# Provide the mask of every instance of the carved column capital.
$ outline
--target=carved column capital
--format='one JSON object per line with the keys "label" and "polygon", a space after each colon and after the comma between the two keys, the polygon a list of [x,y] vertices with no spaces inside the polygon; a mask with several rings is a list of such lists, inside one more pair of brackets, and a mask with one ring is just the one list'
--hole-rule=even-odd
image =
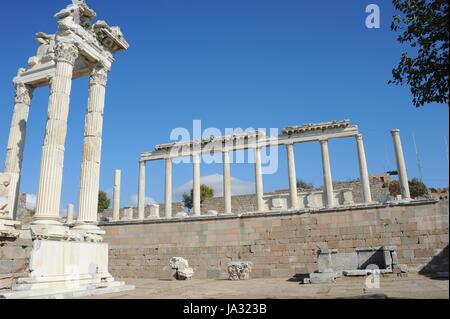
{"label": "carved column capital", "polygon": [[55,47],[55,53],[57,62],[66,62],[70,64],[74,65],[75,62],[79,55],[79,51],[76,45],[72,43],[66,42],[58,42]]}
{"label": "carved column capital", "polygon": [[101,64],[97,64],[92,70],[90,76],[90,85],[99,85],[106,86],[107,82],[107,79],[109,71],[107,67],[106,67]]}
{"label": "carved column capital", "polygon": [[30,86],[23,83],[16,83],[15,86],[15,103],[17,104],[22,103],[30,106],[33,95],[34,88]]}

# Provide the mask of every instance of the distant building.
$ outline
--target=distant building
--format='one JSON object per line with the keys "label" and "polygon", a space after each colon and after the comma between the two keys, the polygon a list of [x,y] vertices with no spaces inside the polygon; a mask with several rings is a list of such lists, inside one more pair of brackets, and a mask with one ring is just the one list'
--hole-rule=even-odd
{"label": "distant building", "polygon": [[388,173],[384,173],[386,174],[382,174],[370,175],[369,178],[370,180],[380,182],[384,184],[389,184],[393,181],[392,178],[392,174]]}

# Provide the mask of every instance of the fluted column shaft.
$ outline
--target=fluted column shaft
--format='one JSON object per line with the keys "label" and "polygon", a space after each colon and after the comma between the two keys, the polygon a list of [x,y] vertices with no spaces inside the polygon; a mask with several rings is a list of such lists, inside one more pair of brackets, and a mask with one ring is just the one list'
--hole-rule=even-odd
{"label": "fluted column shaft", "polygon": [[372,198],[370,186],[369,176],[367,163],[364,144],[362,135],[358,134],[356,138],[357,142],[357,146],[359,162],[360,174],[361,182],[363,190],[364,199],[365,203],[370,203],[372,202]]}
{"label": "fluted column shaft", "polygon": [[232,202],[231,183],[231,179],[230,158],[230,154],[228,150],[223,151],[223,179],[224,201],[224,208],[225,206],[224,213],[227,214],[232,214]]}
{"label": "fluted column shaft", "polygon": [[98,205],[100,178],[101,154],[102,146],[103,117],[105,102],[106,87],[108,70],[99,64],[93,70],[90,77],[89,90],[89,97],[85,122],[85,126],[83,152],[83,157],[81,167],[81,171],[79,201],[79,213],[77,223],[77,228],[96,227],[98,220]]}
{"label": "fluted column shaft", "polygon": [[331,208],[335,206],[334,199],[334,194],[332,177],[330,161],[329,150],[329,145],[328,140],[324,140],[320,141],[321,145],[322,155],[323,173],[324,177],[324,184],[326,199],[326,207]]}
{"label": "fluted column shaft", "polygon": [[45,224],[60,224],[60,204],[62,185],[65,145],[67,130],[67,121],[69,112],[69,108],[72,79],[73,66],[78,55],[78,50],[74,44],[60,42],[56,46],[55,50],[56,56],[56,69],[55,74],[51,81],[47,123],[42,155],[40,175],[38,188],[36,213],[34,217],[34,223]]}
{"label": "fluted column shaft", "polygon": [[120,206],[121,186],[121,171],[116,169],[115,174],[114,184],[113,207],[113,221],[120,221]]}
{"label": "fluted column shaft", "polygon": [[138,199],[138,215],[141,220],[145,219],[145,209],[146,179],[146,163],[144,162],[140,162],[139,175]]}
{"label": "fluted column shaft", "polygon": [[391,131],[393,139],[395,151],[397,165],[401,190],[403,199],[410,199],[411,197],[410,193],[409,182],[403,150],[400,133],[400,130],[396,129]]}
{"label": "fluted column shaft", "polygon": [[195,216],[200,216],[201,214],[201,183],[200,162],[200,155],[196,154],[194,155],[193,156],[193,166],[194,170],[193,175],[193,211]]}
{"label": "fluted column shaft", "polygon": [[4,172],[9,174],[11,177],[11,181],[9,186],[11,190],[8,204],[9,210],[8,216],[0,216],[0,218],[9,219],[15,219],[20,191],[20,184],[23,156],[25,145],[26,133],[29,114],[29,109],[31,104],[33,88],[22,83],[15,84],[15,98],[13,116],[11,124],[6,157],[5,168]]}
{"label": "fluted column shaft", "polygon": [[259,148],[255,148],[254,150],[255,166],[255,178],[256,190],[257,210],[262,213],[265,209],[265,205],[263,195],[264,197],[263,182],[262,170],[261,161],[261,149]]}
{"label": "fluted column shaft", "polygon": [[289,144],[285,146],[287,147],[288,168],[289,182],[290,195],[291,209],[298,209],[299,207],[298,195],[297,180],[295,162],[294,144]]}
{"label": "fluted column shaft", "polygon": [[166,164],[165,185],[165,214],[166,218],[172,218],[173,213],[172,212],[172,201],[173,203],[172,196],[172,160],[170,159],[166,159]]}

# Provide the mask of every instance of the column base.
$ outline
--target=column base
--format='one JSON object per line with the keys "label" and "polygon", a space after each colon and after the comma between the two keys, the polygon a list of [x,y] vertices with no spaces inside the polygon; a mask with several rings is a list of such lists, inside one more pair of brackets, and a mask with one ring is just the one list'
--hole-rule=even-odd
{"label": "column base", "polygon": [[12,299],[43,298],[53,299],[74,298],[129,290],[133,290],[134,286],[128,286],[121,282],[116,282],[108,270],[108,245],[103,243],[80,242],[57,240],[48,240],[34,239],[30,260],[30,271],[28,277],[18,279],[10,291],[0,292],[0,298]]}

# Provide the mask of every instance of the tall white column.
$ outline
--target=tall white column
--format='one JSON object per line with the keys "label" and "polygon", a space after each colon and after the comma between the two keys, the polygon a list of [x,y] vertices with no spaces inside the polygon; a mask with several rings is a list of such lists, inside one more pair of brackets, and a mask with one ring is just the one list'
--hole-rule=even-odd
{"label": "tall white column", "polygon": [[140,161],[139,178],[138,201],[138,215],[140,220],[144,220],[145,218],[145,209],[146,179],[146,164],[143,160],[141,163]]}
{"label": "tall white column", "polygon": [[74,224],[74,206],[73,204],[69,204],[67,209],[67,213],[66,224],[69,225],[69,226]]}
{"label": "tall white column", "polygon": [[76,229],[98,229],[98,198],[100,182],[100,174],[102,143],[103,119],[108,70],[101,65],[97,65],[92,71],[90,76],[89,91],[89,96],[85,122],[85,126],[82,163],[81,168],[79,202],[78,206],[79,212]]}
{"label": "tall white column", "polygon": [[397,165],[401,190],[403,199],[407,200],[411,198],[409,186],[409,181],[406,166],[403,149],[400,134],[400,130],[394,128],[391,132],[393,139],[395,151]]}
{"label": "tall white column", "polygon": [[172,218],[173,213],[172,210],[173,197],[172,194],[172,183],[173,179],[172,174],[172,168],[173,164],[171,159],[166,159],[166,164],[165,185],[165,217],[168,218]]}
{"label": "tall white column", "polygon": [[55,48],[56,60],[56,69],[54,77],[51,80],[47,123],[42,155],[41,166],[37,198],[37,204],[36,213],[34,217],[34,224],[53,224],[60,225],[60,204],[62,185],[65,146],[67,130],[67,121],[69,112],[70,96],[72,81],[72,75],[74,63],[78,56],[78,49],[74,44],[62,42],[58,42]]}
{"label": "tall white column", "polygon": [[359,161],[360,175],[363,191],[364,199],[365,203],[370,203],[372,202],[372,198],[370,186],[369,176],[367,163],[364,144],[362,135],[360,134],[356,136],[357,144],[358,155]]}
{"label": "tall white column", "polygon": [[332,177],[331,170],[329,151],[329,147],[328,140],[321,140],[322,160],[323,168],[325,195],[326,193],[326,206],[327,208],[331,208],[335,206],[334,199],[334,194]]}
{"label": "tall white column", "polygon": [[20,191],[20,183],[22,166],[27,126],[29,114],[29,109],[31,104],[33,88],[22,83],[17,83],[15,86],[15,96],[13,117],[11,124],[6,157],[5,168],[4,172],[9,174],[11,177],[11,181],[9,187],[11,190],[8,203],[9,211],[8,216],[0,216],[2,218],[11,220],[15,219]]}
{"label": "tall white column", "polygon": [[289,185],[290,193],[291,209],[298,209],[299,207],[298,195],[297,180],[295,162],[294,145],[292,144],[288,144],[287,146],[286,144],[287,150],[288,165]]}
{"label": "tall white column", "polygon": [[255,168],[255,178],[256,190],[257,210],[262,213],[265,209],[265,205],[263,195],[264,197],[263,182],[262,170],[261,161],[261,149],[259,148],[254,148]]}
{"label": "tall white column", "polygon": [[232,202],[231,183],[231,179],[230,158],[230,154],[228,150],[223,151],[223,179],[224,201],[224,208],[225,206],[224,213],[227,214],[232,214]]}
{"label": "tall white column", "polygon": [[120,221],[120,206],[121,186],[121,171],[116,169],[115,174],[114,184],[113,207],[113,221]]}
{"label": "tall white column", "polygon": [[200,162],[200,156],[199,154],[195,154],[194,156],[193,154],[193,165],[194,169],[193,178],[193,211],[195,216],[200,216],[201,214],[201,183]]}

